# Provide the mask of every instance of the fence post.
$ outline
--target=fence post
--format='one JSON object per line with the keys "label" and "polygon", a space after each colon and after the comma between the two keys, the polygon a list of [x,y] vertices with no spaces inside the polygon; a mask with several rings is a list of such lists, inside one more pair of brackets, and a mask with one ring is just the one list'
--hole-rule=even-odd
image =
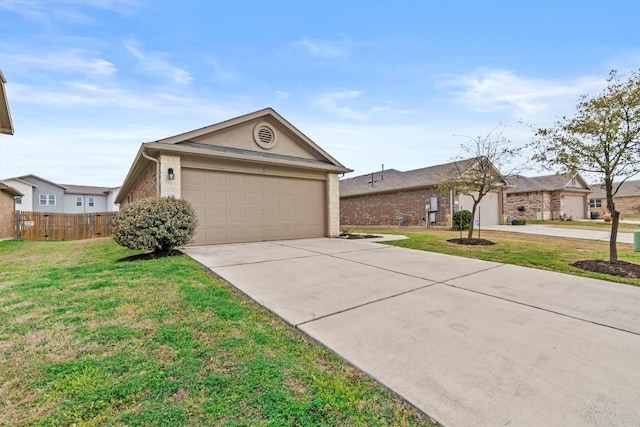
{"label": "fence post", "polygon": [[15,224],[14,222],[15,228],[15,239],[19,241],[20,239],[20,230],[21,218],[20,211],[15,211]]}

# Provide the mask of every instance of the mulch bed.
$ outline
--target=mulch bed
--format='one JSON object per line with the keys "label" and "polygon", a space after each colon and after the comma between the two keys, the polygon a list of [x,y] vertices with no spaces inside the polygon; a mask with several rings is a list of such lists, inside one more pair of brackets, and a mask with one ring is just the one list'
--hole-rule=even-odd
{"label": "mulch bed", "polygon": [[583,261],[578,261],[571,264],[573,266],[587,271],[606,274],[620,277],[631,278],[640,278],[640,265],[623,261],[619,261],[612,263],[608,261],[598,260],[581,260]]}
{"label": "mulch bed", "polygon": [[376,238],[380,237],[380,236],[368,234],[357,234],[347,233],[343,233],[339,235],[340,238],[349,239],[361,239],[372,238]]}
{"label": "mulch bed", "polygon": [[495,243],[491,241],[485,239],[477,238],[456,238],[452,239],[448,239],[447,241],[451,243],[466,245],[494,245]]}
{"label": "mulch bed", "polygon": [[182,255],[183,253],[179,250],[175,249],[170,251],[158,252],[150,252],[134,255],[119,259],[117,262],[131,262],[140,260],[142,261],[146,260],[150,260],[173,256]]}

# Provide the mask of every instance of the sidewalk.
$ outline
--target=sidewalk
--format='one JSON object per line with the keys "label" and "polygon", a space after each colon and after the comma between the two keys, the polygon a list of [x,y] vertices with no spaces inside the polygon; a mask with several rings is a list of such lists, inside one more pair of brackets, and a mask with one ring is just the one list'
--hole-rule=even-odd
{"label": "sidewalk", "polygon": [[[603,230],[589,230],[569,228],[557,227],[548,225],[529,224],[521,226],[503,225],[487,225],[482,227],[482,230],[497,231],[503,231],[517,233],[533,234],[549,236],[564,237],[568,238],[600,241],[604,241],[608,242],[610,238],[610,232]],[[634,234],[629,232],[618,232],[617,243],[633,244]],[[640,229],[640,225],[637,227]]]}

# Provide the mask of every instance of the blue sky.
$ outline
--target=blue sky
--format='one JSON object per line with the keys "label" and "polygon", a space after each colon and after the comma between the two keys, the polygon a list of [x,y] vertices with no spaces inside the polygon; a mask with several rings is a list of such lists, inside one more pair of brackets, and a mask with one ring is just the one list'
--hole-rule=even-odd
{"label": "blue sky", "polygon": [[[358,175],[385,168],[408,170],[446,162],[460,154],[460,146],[470,137],[484,135],[502,123],[504,135],[517,145],[529,143],[533,130],[524,124],[547,126],[563,115],[573,115],[579,94],[597,95],[606,85],[607,73],[614,67],[624,74],[640,68],[640,1],[544,1],[334,1],[44,0],[0,0],[0,68],[8,81],[6,88],[16,135],[0,137],[0,178],[32,173],[60,183],[111,186],[120,186],[141,143],[156,140],[271,106],[313,140]],[[530,175],[539,171],[522,156],[522,171]]]}

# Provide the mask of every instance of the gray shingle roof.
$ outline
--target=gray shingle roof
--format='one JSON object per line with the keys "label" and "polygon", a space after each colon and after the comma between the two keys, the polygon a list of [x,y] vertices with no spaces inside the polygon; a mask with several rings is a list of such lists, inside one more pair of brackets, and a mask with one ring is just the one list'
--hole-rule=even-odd
{"label": "gray shingle roof", "polygon": [[[458,176],[460,170],[465,170],[475,163],[477,159],[469,159],[403,172],[392,169],[340,180],[340,196],[345,197],[402,190],[407,189],[434,186]],[[373,175],[373,185],[370,181]]]}
{"label": "gray shingle roof", "polygon": [[[625,197],[640,196],[640,180],[631,180],[623,183],[617,193],[615,197]],[[596,199],[600,198],[602,199],[606,198],[606,193],[604,188],[602,188],[600,184],[593,184],[592,186],[594,190],[590,197]],[[614,185],[618,185],[615,182]]]}
{"label": "gray shingle roof", "polygon": [[81,185],[77,185],[59,184],[65,188],[65,193],[71,194],[96,195],[103,195],[113,190],[113,188],[106,187],[86,186]]}
{"label": "gray shingle roof", "polygon": [[508,189],[506,194],[515,194],[529,192],[568,190],[590,190],[586,188],[579,182],[577,182],[577,188],[572,186],[572,175],[553,174],[544,176],[528,177],[517,175],[508,177],[509,181],[514,187]]}

